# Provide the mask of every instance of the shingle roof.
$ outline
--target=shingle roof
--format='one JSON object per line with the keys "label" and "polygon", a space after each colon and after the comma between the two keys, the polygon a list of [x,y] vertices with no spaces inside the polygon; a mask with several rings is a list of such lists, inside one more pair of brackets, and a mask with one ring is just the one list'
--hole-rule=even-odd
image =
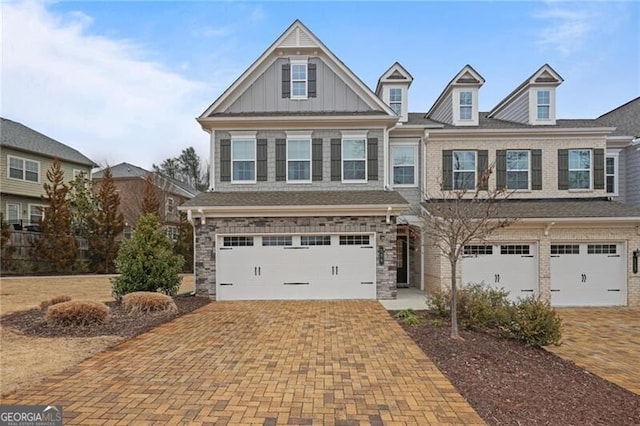
{"label": "shingle roof", "polygon": [[75,149],[68,146],[34,130],[20,123],[4,118],[0,118],[0,145],[4,147],[9,147],[50,157],[79,164],[93,167],[98,166],[93,161]]}
{"label": "shingle roof", "polygon": [[[470,129],[524,129],[547,128],[589,128],[610,127],[594,119],[557,119],[555,125],[533,125],[507,121],[493,118],[488,118],[488,112],[479,112],[479,122],[478,126],[457,126],[446,123],[440,123],[432,120],[428,120],[434,124],[441,124],[445,128],[456,128],[462,131]],[[410,113],[410,122],[412,114],[422,114],[420,113]]]}
{"label": "shingle roof", "polygon": [[[496,206],[495,217],[526,219],[593,218],[630,218],[640,220],[640,209],[614,201],[597,198],[595,199],[580,199],[522,200],[511,200],[497,201]],[[445,200],[432,200],[421,204],[430,212],[437,214],[438,206],[444,206]],[[471,217],[477,216],[486,211],[486,203],[474,203],[476,214],[473,209],[469,212]]]}
{"label": "shingle roof", "polygon": [[211,192],[203,193],[185,203],[182,207],[248,207],[253,206],[257,207],[276,206],[301,206],[366,205],[408,205],[407,201],[397,192],[380,190],[370,190],[366,191],[265,191]]}
{"label": "shingle roof", "polygon": [[600,116],[596,121],[602,125],[615,126],[616,130],[610,135],[615,136],[631,136],[636,137],[640,136],[640,96],[619,107]]}
{"label": "shingle roof", "polygon": [[[128,163],[124,162],[111,167],[110,168],[111,172],[114,179],[125,178],[144,178],[150,172],[142,168]],[[157,176],[161,176],[171,187],[172,192],[182,195],[188,198],[192,198],[200,192],[185,183],[157,173],[153,173]],[[102,179],[104,176],[104,169],[92,173],[92,179]]]}

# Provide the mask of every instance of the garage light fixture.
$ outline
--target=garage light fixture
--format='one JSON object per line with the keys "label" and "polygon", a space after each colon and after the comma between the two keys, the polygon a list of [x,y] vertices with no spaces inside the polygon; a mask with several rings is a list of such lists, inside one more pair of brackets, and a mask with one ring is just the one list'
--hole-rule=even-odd
{"label": "garage light fixture", "polygon": [[638,266],[640,255],[640,249],[636,249],[638,250],[633,251],[633,273],[637,274],[638,272],[639,264]]}

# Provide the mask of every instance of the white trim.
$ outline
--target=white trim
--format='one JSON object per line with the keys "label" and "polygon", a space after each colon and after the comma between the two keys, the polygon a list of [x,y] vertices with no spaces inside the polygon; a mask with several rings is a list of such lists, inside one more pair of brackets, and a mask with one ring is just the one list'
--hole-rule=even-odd
{"label": "white trim", "polygon": [[[290,58],[289,62],[290,64],[290,100],[308,100],[308,58]],[[304,80],[300,79],[297,79],[294,81],[293,74],[293,66],[304,66],[305,72],[305,76]],[[304,82],[305,91],[305,95],[294,95],[294,82],[300,82]]]}
{"label": "white trim", "polygon": [[309,130],[297,130],[295,131],[285,131],[286,138],[289,139],[311,139],[313,131]]}
{"label": "white trim", "polygon": [[[476,126],[479,124],[478,103],[478,98],[479,90],[475,87],[454,87],[451,93],[452,98],[453,118],[453,124],[457,126]],[[471,93],[471,119],[461,119],[461,107],[460,98],[462,93]]]}
{"label": "white trim", "polygon": [[[392,188],[414,188],[419,186],[419,143],[415,142],[389,142],[390,150],[389,163],[390,176],[389,183]],[[394,173],[395,166],[394,164],[393,151],[395,147],[402,147],[404,146],[408,146],[413,148],[414,152],[414,162],[413,166],[414,170],[414,184],[395,184],[394,181],[395,174]]]}
{"label": "white trim", "polygon": [[342,139],[367,139],[367,131],[365,130],[342,130],[341,133]]}
{"label": "white trim", "polygon": [[[556,98],[555,87],[549,86],[537,86],[530,88],[529,96],[529,123],[535,125],[556,125],[556,107],[555,109]],[[544,104],[541,106],[548,106],[549,110],[549,117],[545,119],[538,118],[538,92],[549,92],[549,104]]]}
{"label": "white trim", "polygon": [[[35,184],[39,184],[41,181],[41,161],[33,160],[28,158],[11,155],[7,155],[7,179],[18,181]],[[26,180],[26,161],[37,164],[38,169],[37,171],[38,177],[38,181]],[[22,178],[15,178],[10,176],[11,166],[11,159],[19,160],[23,162],[22,169]]]}
{"label": "white trim", "polygon": [[[452,180],[451,191],[458,191],[466,189],[464,188],[455,188],[455,176],[456,172],[455,165],[455,160],[454,162],[456,152],[470,152],[474,154],[474,181],[473,188],[465,188],[472,191],[475,190],[478,184],[478,150],[466,150],[452,150]],[[457,172],[462,173],[468,173],[472,170],[464,169],[462,170],[457,170]]]}
{"label": "white trim", "polygon": [[[513,190],[517,192],[527,192],[531,191],[532,185],[532,176],[531,163],[532,157],[531,150],[523,149],[507,149],[505,152],[505,185],[508,190]],[[508,184],[509,180],[508,178],[510,169],[509,171],[508,154],[510,152],[527,152],[527,188],[515,189],[509,188]],[[522,169],[510,170],[513,172],[520,172],[525,171]]]}
{"label": "white trim", "polygon": [[[592,149],[568,149],[567,156],[567,168],[568,190],[571,192],[582,192],[589,191],[593,190],[594,168],[594,154]],[[570,160],[571,152],[589,152],[589,159],[590,161],[588,169],[572,169],[570,164],[571,162]],[[589,188],[570,188],[571,182],[570,175],[572,171],[575,172],[582,172],[589,171]]]}
{"label": "white trim", "polygon": [[235,139],[256,139],[257,137],[257,131],[228,131],[229,134],[232,140]]}
{"label": "white trim", "polygon": [[[306,132],[310,136],[298,137],[294,137],[293,135],[299,132],[285,132],[287,136],[285,147],[285,157],[286,159],[285,164],[286,182],[292,184],[308,184],[312,182],[313,171],[312,152],[313,149],[311,136],[311,132]],[[309,161],[309,178],[304,180],[300,179],[293,180],[289,178],[289,144],[291,141],[302,142],[308,142],[309,148],[309,155],[308,159],[291,159],[291,161]]]}
{"label": "white trim", "polygon": [[42,210],[42,219],[40,220],[43,220],[45,216],[45,210],[47,206],[48,205],[40,204],[33,204],[29,203],[28,206],[27,212],[28,220],[28,224],[37,224],[31,222],[31,218],[32,214],[31,213],[33,207],[40,207]]}
{"label": "white trim", "polygon": [[302,205],[262,206],[179,206],[178,211],[191,211],[200,217],[270,217],[315,216],[381,216],[385,217],[389,214],[396,216],[407,210],[409,204],[392,204],[390,205]]}
{"label": "white trim", "polygon": [[[368,145],[367,138],[366,134],[358,133],[354,133],[350,136],[346,136],[352,132],[344,131],[342,132],[341,147],[341,179],[342,183],[367,183],[368,179]],[[345,175],[344,168],[345,161],[364,161],[364,179],[345,179]],[[364,159],[356,158],[352,158],[346,159],[344,153],[344,141],[362,141],[364,144]]]}
{"label": "white trim", "polygon": [[[233,135],[231,141],[231,171],[230,182],[233,184],[255,184],[257,181],[257,141],[255,137],[241,137],[238,135]],[[238,142],[241,141],[252,141],[253,143],[254,154],[253,159],[253,170],[254,180],[234,180],[234,161],[252,161],[250,160],[234,160],[233,150],[234,142]]]}
{"label": "white trim", "polygon": [[[216,181],[217,177],[216,172],[216,161],[215,152],[216,148],[215,143],[216,141],[215,130],[210,130],[210,164],[209,168],[210,172],[209,181],[209,191],[215,191]],[[195,233],[195,226],[194,231]]]}
{"label": "white trim", "polygon": [[[605,178],[605,191],[607,195],[612,196],[619,196],[619,180],[620,176],[619,169],[619,150],[613,151],[609,150],[609,152],[605,153],[605,168],[604,172]],[[607,159],[611,157],[614,161],[614,175],[613,173],[614,181],[614,191],[611,193],[607,191],[607,177],[612,175],[607,174]]]}
{"label": "white trim", "polygon": [[6,216],[5,217],[5,221],[9,222],[10,218],[9,211],[9,206],[16,206],[17,208],[17,216],[15,220],[20,221],[22,216],[22,207],[21,203],[17,203],[7,202],[5,206],[6,211],[5,212]]}

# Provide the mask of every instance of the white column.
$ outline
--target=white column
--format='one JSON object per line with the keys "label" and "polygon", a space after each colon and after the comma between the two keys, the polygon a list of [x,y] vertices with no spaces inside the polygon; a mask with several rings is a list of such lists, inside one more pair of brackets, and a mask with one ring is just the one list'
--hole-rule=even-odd
{"label": "white column", "polygon": [[210,163],[209,167],[210,169],[209,174],[210,172],[209,185],[209,191],[215,191],[216,174],[215,159],[216,161],[215,154],[215,130],[210,130]]}

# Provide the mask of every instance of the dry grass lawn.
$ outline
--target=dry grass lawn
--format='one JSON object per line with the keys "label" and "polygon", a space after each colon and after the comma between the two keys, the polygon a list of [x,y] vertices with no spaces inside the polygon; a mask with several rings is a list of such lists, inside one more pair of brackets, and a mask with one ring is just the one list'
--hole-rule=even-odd
{"label": "dry grass lawn", "polygon": [[[75,365],[81,361],[102,351],[118,342],[122,338],[113,336],[105,336],[89,338],[43,338],[18,334],[4,327],[0,327],[0,394],[5,394],[20,387],[36,383],[42,379]],[[67,295],[74,299],[82,299],[106,302],[112,300],[109,276],[92,276],[32,277],[1,278],[0,287],[0,315],[33,308],[38,306],[40,302],[58,295]],[[192,291],[194,287],[193,275],[185,275],[179,293]]]}

